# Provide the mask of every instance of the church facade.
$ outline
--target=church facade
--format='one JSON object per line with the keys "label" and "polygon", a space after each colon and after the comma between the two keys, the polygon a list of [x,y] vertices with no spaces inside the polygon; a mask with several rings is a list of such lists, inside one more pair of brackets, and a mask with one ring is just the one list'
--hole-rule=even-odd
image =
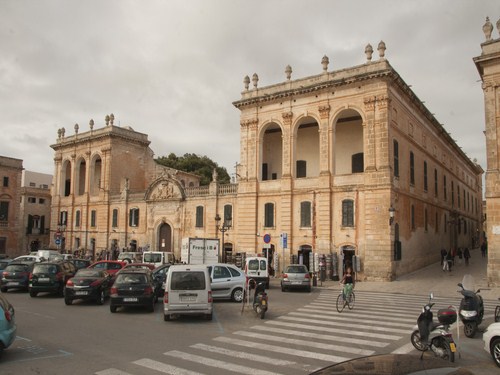
{"label": "church facade", "polygon": [[223,238],[221,260],[231,261],[236,253],[267,254],[281,270],[283,263],[303,262],[316,270],[318,255],[326,255],[338,261],[333,267],[340,272],[348,264],[355,266],[359,280],[388,280],[438,261],[440,249],[477,246],[482,232],[482,168],[468,158],[443,127],[385,58],[385,43],[378,44],[378,59],[373,60],[373,48],[369,45],[365,48],[366,61],[358,66],[330,71],[328,57],[323,57],[319,74],[292,80],[292,67],[286,66],[284,82],[259,88],[259,76],[245,77],[241,98],[232,104],[240,110],[240,157],[235,184],[220,184],[215,173],[210,186],[200,186],[197,176],[163,167],[156,163],[146,135],[127,127],[114,126],[112,117],[106,118],[106,125],[96,130],[91,120],[90,130],[82,133],[75,125],[75,134],[67,136],[62,128],[54,145],[55,167],[52,197],[52,231],[62,233],[65,250],[81,249],[94,255],[104,250],[129,248],[172,251],[179,257],[182,238],[189,237]]}

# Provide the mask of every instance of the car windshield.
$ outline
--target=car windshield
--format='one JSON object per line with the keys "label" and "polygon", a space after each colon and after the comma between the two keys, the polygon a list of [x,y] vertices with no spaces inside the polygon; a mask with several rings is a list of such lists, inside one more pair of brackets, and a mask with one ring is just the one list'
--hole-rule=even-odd
{"label": "car windshield", "polygon": [[248,263],[248,269],[252,271],[256,271],[259,270],[259,261],[257,260],[250,260]]}
{"label": "car windshield", "polygon": [[147,283],[147,276],[143,274],[122,274],[117,277],[117,278],[115,282],[117,284],[142,284]]}
{"label": "car windshield", "polygon": [[307,273],[307,270],[305,266],[297,265],[293,265],[295,266],[289,266],[286,271],[288,273]]}
{"label": "car windshield", "polygon": [[171,287],[172,290],[204,290],[206,287],[205,280],[205,276],[204,272],[200,271],[187,271],[189,272],[178,271],[178,272],[172,272]]}
{"label": "car windshield", "polygon": [[103,272],[99,270],[91,269],[81,269],[79,270],[78,270],[75,276],[76,277],[101,277],[103,276]]}
{"label": "car windshield", "polygon": [[20,264],[12,264],[8,266],[7,266],[4,271],[7,272],[24,272],[28,270],[29,268],[29,266],[28,265]]}
{"label": "car windshield", "polygon": [[43,273],[56,274],[57,272],[57,266],[53,264],[36,264],[34,268],[33,273]]}
{"label": "car windshield", "polygon": [[158,253],[145,253],[144,256],[144,261],[147,262],[156,263],[160,263],[162,260],[162,254]]}

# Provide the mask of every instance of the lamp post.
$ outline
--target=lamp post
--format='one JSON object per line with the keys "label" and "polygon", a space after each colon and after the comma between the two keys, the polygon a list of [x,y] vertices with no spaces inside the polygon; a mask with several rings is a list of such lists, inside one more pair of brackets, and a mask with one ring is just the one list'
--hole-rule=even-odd
{"label": "lamp post", "polygon": [[[216,214],[215,218],[216,224],[216,229],[222,233],[222,241],[221,245],[222,249],[222,263],[225,263],[226,258],[225,254],[224,241],[224,235],[231,227],[231,223],[232,219],[229,217],[230,218],[225,218],[221,226],[220,224],[221,218],[219,214]],[[219,253],[218,259],[219,257],[219,261],[221,261],[221,258]]]}
{"label": "lamp post", "polygon": [[389,225],[392,225],[394,221],[395,212],[395,208],[391,205],[389,209],[388,208],[389,214]]}

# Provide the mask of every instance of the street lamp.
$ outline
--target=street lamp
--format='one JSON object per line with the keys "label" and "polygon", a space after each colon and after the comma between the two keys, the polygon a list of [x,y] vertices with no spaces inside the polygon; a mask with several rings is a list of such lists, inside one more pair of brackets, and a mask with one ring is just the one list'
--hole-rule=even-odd
{"label": "street lamp", "polygon": [[[226,255],[225,257],[224,238],[224,234],[231,228],[231,224],[232,220],[231,217],[225,218],[221,226],[220,224],[221,218],[219,214],[217,213],[215,217],[216,225],[216,229],[222,233],[222,263],[225,263]],[[221,261],[220,254],[218,254],[219,261]]]}
{"label": "street lamp", "polygon": [[392,225],[394,221],[395,211],[396,211],[394,207],[392,207],[392,204],[388,210],[389,212],[389,225]]}

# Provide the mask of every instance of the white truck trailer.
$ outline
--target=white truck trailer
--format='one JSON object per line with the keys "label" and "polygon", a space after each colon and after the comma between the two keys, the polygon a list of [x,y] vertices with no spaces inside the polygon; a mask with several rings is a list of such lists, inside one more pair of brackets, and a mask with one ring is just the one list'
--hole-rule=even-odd
{"label": "white truck trailer", "polygon": [[207,238],[195,238],[189,237],[182,239],[181,257],[181,261],[186,264],[214,264],[219,262],[219,245],[220,247],[219,239]]}

